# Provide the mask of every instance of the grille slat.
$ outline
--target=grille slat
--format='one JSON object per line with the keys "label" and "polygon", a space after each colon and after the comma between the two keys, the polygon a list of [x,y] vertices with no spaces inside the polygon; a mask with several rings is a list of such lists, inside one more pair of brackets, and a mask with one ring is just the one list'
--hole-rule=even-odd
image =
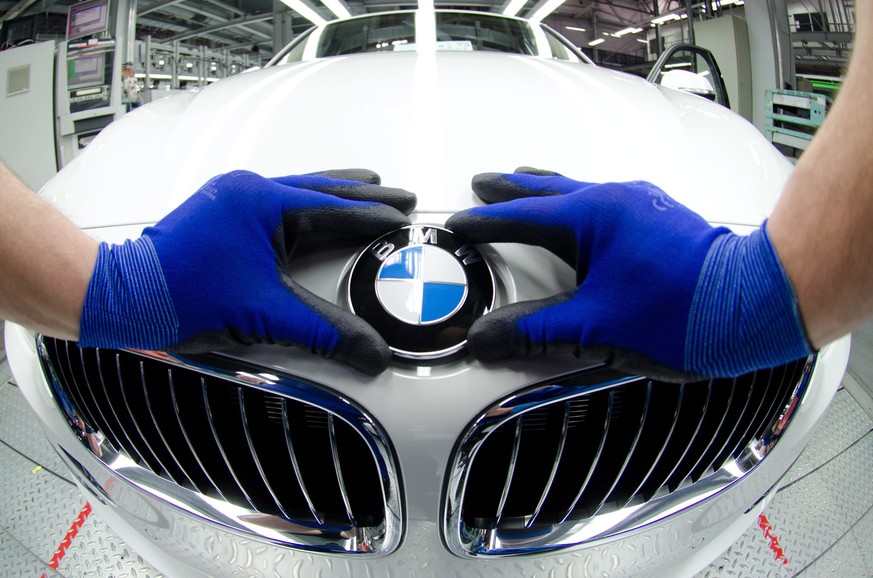
{"label": "grille slat", "polygon": [[107,373],[105,367],[103,358],[98,351],[96,358],[99,379],[105,398],[114,418],[123,437],[119,437],[117,446],[125,451],[136,462],[146,463],[142,453],[133,440],[128,430],[130,426],[125,426],[121,416],[125,415],[124,412],[116,411],[116,407],[123,408],[123,399],[115,395],[110,395],[110,388],[107,384]]}
{"label": "grille slat", "polygon": [[[315,550],[368,553],[391,551],[399,544],[402,507],[399,497],[399,480],[390,444],[379,426],[352,402],[322,388],[288,377],[280,377],[229,358],[207,355],[210,366],[159,353],[78,348],[77,344],[38,336],[37,343],[44,374],[72,428],[96,457],[138,486],[173,496],[173,505],[235,529]],[[235,507],[223,508],[218,501]]]}
{"label": "grille slat", "polygon": [[[640,422],[636,434],[623,462],[612,484],[601,502],[594,510],[594,516],[603,509],[607,502],[611,502],[610,498],[614,498],[613,494],[627,469],[628,465],[634,457],[639,444],[640,437],[644,428],[649,411],[652,388],[652,382],[649,381],[643,410],[640,418]],[[629,498],[624,499],[626,502]]]}
{"label": "grille slat", "polygon": [[196,449],[198,460],[215,485],[216,493],[228,501],[242,506],[251,505],[235,480],[214,434],[212,420],[209,415],[204,397],[205,378],[182,371],[173,371],[175,402],[178,406],[178,414],[185,425],[190,447]]}
{"label": "grille slat", "polygon": [[68,343],[65,348],[68,354],[71,348],[75,348],[80,362],[81,373],[83,380],[84,388],[87,392],[90,399],[83,405],[97,409],[96,414],[92,416],[93,422],[100,431],[107,432],[113,440],[119,439],[114,427],[110,426],[110,421],[106,416],[101,405],[96,402],[94,386],[91,382],[88,376],[89,372],[86,366],[86,361],[82,350]]}
{"label": "grille slat", "polygon": [[564,403],[563,422],[561,428],[560,436],[556,451],[553,465],[538,502],[534,510],[529,519],[525,524],[526,527],[531,527],[536,521],[548,496],[553,484],[563,456],[564,448],[566,444],[570,417],[570,403]]}
{"label": "grille slat", "polygon": [[[760,437],[772,437],[784,428],[779,419],[805,390],[811,360],[800,360],[787,365],[734,378],[682,384],[672,384],[596,370],[543,385],[486,410],[463,437],[471,442],[459,444],[450,478],[449,519],[458,520],[459,536],[483,536],[476,547],[486,551],[524,530],[567,536],[559,527],[584,524],[627,508],[645,506],[644,512],[655,511],[650,504],[668,504],[676,496],[692,495],[734,476],[740,476],[764,457],[748,449],[761,444]],[[530,500],[531,487],[538,500]],[[456,486],[467,491],[451,493]],[[489,540],[491,530],[500,532]],[[713,481],[698,487],[705,478]],[[763,439],[768,449],[773,442]]]}
{"label": "grille slat", "polygon": [[[97,360],[95,356],[86,357],[83,351],[73,344],[67,343],[64,351],[69,352],[71,348],[78,350],[82,375],[82,383],[87,391],[88,397],[84,400],[85,405],[97,409],[93,418],[97,418],[93,424],[101,431],[109,435],[109,444],[113,445],[113,449],[121,449],[121,440],[125,439],[125,435],[121,428],[119,421],[112,408],[106,409],[95,401],[104,389],[102,381],[98,376],[95,380],[97,364]],[[60,346],[65,342],[53,342],[53,346]]]}
{"label": "grille slat", "polygon": [[748,387],[742,378],[735,378],[739,391],[739,395],[734,395],[725,416],[714,442],[700,458],[697,468],[704,472],[715,468],[720,456],[730,449],[731,440],[734,436],[736,427],[742,414],[746,411],[751,400],[753,392],[751,387]]}
{"label": "grille slat", "polygon": [[[730,426],[726,425],[728,411],[721,411],[721,407],[730,408],[735,398],[737,380],[733,378],[726,402],[723,407],[720,403],[713,404],[717,409],[715,413],[719,418],[713,429],[706,446],[699,452],[699,456],[690,470],[690,474],[693,479],[698,479],[706,467],[706,463],[704,459],[711,451],[721,443],[719,436],[725,437],[725,432]],[[701,464],[705,465],[701,469]]]}
{"label": "grille slat", "polygon": [[755,372],[756,382],[766,381],[765,387],[750,387],[750,406],[743,413],[723,451],[714,459],[710,466],[714,470],[719,469],[724,462],[739,451],[745,445],[748,434],[758,427],[759,416],[768,397],[775,398],[775,392],[771,390],[773,373],[771,369],[764,372]]}
{"label": "grille slat", "polygon": [[[798,381],[800,368],[796,366],[789,377],[789,368],[782,367],[774,370],[774,374],[771,375],[771,379],[775,379],[777,386],[776,394],[774,395],[763,415],[771,415],[780,410],[786,401],[791,392],[790,384]],[[754,438],[760,438],[767,424],[759,423],[756,430],[752,434]],[[777,378],[776,374],[777,370],[780,372]]]}
{"label": "grille slat", "polygon": [[510,459],[508,464],[507,473],[503,489],[501,493],[500,500],[496,511],[495,520],[495,524],[499,524],[503,514],[504,509],[514,475],[521,441],[522,431],[522,420],[516,420],[515,427],[515,432],[513,438],[512,451]]}
{"label": "grille slat", "polygon": [[668,481],[678,468],[681,460],[688,450],[687,440],[691,439],[697,423],[695,418],[704,400],[700,397],[699,387],[683,383],[680,387],[680,397],[678,401],[677,413],[672,430],[666,442],[662,457],[654,466],[638,491],[643,501],[648,501],[660,493],[670,491],[664,488]]}
{"label": "grille slat", "polygon": [[349,523],[356,526],[349,497],[343,476],[342,467],[339,456],[336,432],[333,415],[328,414],[328,427],[330,446],[336,478],[341,497]]}
{"label": "grille slat", "polygon": [[[201,473],[206,479],[210,485],[212,490],[223,500],[227,500],[217,484],[210,475],[210,469],[205,466],[198,453],[185,425],[185,419],[183,419],[181,407],[176,393],[176,389],[174,381],[174,375],[172,369],[168,369],[168,382],[174,413],[184,440]],[[208,495],[207,490],[201,490]]]}
{"label": "grille slat", "polygon": [[610,429],[611,421],[613,414],[615,391],[609,391],[607,408],[603,425],[603,434],[600,438],[600,442],[594,455],[590,466],[588,472],[575,496],[569,509],[561,518],[562,523],[568,519],[577,507],[587,488],[598,465],[603,452]]}
{"label": "grille slat", "polygon": [[[805,370],[805,367],[799,365],[794,367],[790,377],[783,380],[784,384],[780,391],[778,399],[775,400],[773,406],[770,411],[771,413],[781,415],[790,404],[793,392],[793,384],[801,380]],[[768,433],[767,429],[770,424],[762,423],[753,436],[758,440]]]}
{"label": "grille slat", "polygon": [[289,420],[289,414],[285,400],[283,398],[282,402],[283,424],[285,441],[295,476],[308,507],[314,519],[318,521],[320,524],[324,524],[324,518],[317,512],[302,475],[300,466],[296,456]]}
{"label": "grille slat", "polygon": [[65,378],[71,383],[70,392],[77,409],[83,418],[90,423],[97,423],[93,416],[87,403],[84,402],[85,398],[79,384],[72,366],[69,349],[60,346],[56,343],[56,350],[59,356],[64,358],[64,363],[60,364],[61,371]]}
{"label": "grille slat", "polygon": [[206,413],[208,424],[216,446],[232,478],[247,504],[256,510],[254,502],[242,484],[226,450],[216,427],[215,417],[213,414],[206,382],[206,378],[201,378],[201,386],[204,406]]}
{"label": "grille slat", "polygon": [[709,440],[704,440],[700,434],[706,422],[708,412],[711,418],[717,410],[710,411],[713,391],[712,386],[712,380],[707,385],[705,396],[699,418],[680,459],[677,462],[672,472],[665,482],[665,485],[669,491],[676,490],[687,477],[692,470],[697,461],[697,457],[694,452],[695,447],[706,446]]}
{"label": "grille slat", "polygon": [[176,477],[177,483],[184,484],[185,481],[192,486],[195,490],[199,490],[177,457],[175,452],[171,449],[172,445],[169,444],[160,424],[159,419],[161,412],[155,410],[152,403],[152,396],[149,391],[145,374],[144,364],[140,363],[140,383],[148,412],[153,421],[154,427],[162,443],[162,447],[166,448],[170,456],[181,474],[185,479],[181,481]]}
{"label": "grille slat", "polygon": [[258,451],[254,443],[252,436],[252,431],[249,425],[249,417],[246,410],[245,395],[245,391],[241,386],[238,390],[240,417],[242,421],[245,438],[257,469],[263,481],[277,508],[286,518],[290,518],[273,488],[270,483],[261,460],[258,455]]}
{"label": "grille slat", "polygon": [[[673,438],[673,434],[676,428],[676,424],[681,408],[686,384],[680,384],[678,391],[678,395],[672,419],[668,423],[668,432],[663,436],[663,440],[649,467],[645,471],[641,477],[639,483],[633,486],[633,490],[629,492],[626,500],[619,510],[630,505],[634,497],[642,493],[643,488],[651,478],[654,471],[658,465],[668,446]],[[659,489],[662,484],[658,484]]]}
{"label": "grille slat", "polygon": [[[133,398],[136,392],[141,391],[129,382],[125,382],[124,374],[119,355],[115,355],[115,361],[116,373],[122,398],[128,408],[132,410],[129,414],[138,440],[147,451],[143,456],[157,473],[163,473],[178,483],[178,478],[165,465],[157,449],[148,442],[152,432],[144,433],[145,423],[153,423],[149,417],[148,413],[143,411],[145,404],[141,404],[142,400],[138,399],[134,403]],[[139,368],[140,376],[142,372],[142,364]],[[158,468],[156,471],[153,464],[157,464]]]}
{"label": "grille slat", "polygon": [[63,359],[66,363],[60,363],[59,367],[62,377],[69,380],[71,385],[68,392],[69,394],[68,401],[71,401],[75,407],[79,418],[88,421],[88,423],[98,423],[94,418],[82,388],[80,387],[71,363],[69,349],[64,347],[60,344],[56,344],[56,351],[59,357]]}
{"label": "grille slat", "polygon": [[638,431],[639,413],[642,409],[642,398],[625,388],[620,388],[609,391],[613,398],[613,413],[603,453],[604,459],[600,459],[599,468],[589,485],[583,504],[587,511],[586,517],[592,516],[603,509],[607,502],[609,495],[615,488],[614,480],[619,476],[625,464]]}
{"label": "grille slat", "polygon": [[314,507],[326,524],[348,524],[349,519],[339,481],[336,475],[331,444],[327,412],[310,407],[289,407],[289,417],[288,422],[294,441],[303,443],[294,443],[294,453],[309,496]]}
{"label": "grille slat", "polygon": [[[714,390],[712,381],[708,382],[707,389],[706,407],[704,409],[704,418],[686,452],[688,457],[683,456],[683,461],[677,462],[676,467],[664,484],[667,490],[680,486],[691,477],[703,458],[714,447],[718,447],[722,442],[728,412],[721,409],[723,407],[731,407],[736,389],[736,380],[732,380],[725,406],[720,403],[719,392]],[[716,421],[711,422],[713,427],[707,427],[707,420],[712,418],[715,415]]]}
{"label": "grille slat", "polygon": [[133,425],[133,430],[130,432],[132,436],[136,436],[137,446],[144,449],[140,454],[153,470],[159,473],[163,472],[169,474],[169,470],[164,465],[157,453],[151,446],[149,439],[143,432],[136,417],[138,414],[143,415],[140,407],[138,411],[134,411],[132,402],[133,392],[128,393],[128,384],[125,383],[120,359],[116,353],[115,360],[115,374],[118,379],[118,390],[121,394],[127,413],[130,417],[130,421]]}

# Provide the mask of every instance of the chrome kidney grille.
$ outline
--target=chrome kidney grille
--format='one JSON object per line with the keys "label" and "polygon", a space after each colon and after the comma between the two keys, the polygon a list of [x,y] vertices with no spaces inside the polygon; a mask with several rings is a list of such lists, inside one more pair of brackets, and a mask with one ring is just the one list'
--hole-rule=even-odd
{"label": "chrome kidney grille", "polygon": [[173,496],[171,502],[203,518],[270,541],[310,550],[383,556],[397,547],[400,536],[401,505],[396,462],[389,443],[378,424],[353,404],[326,390],[291,378],[271,375],[219,356],[199,357],[197,362],[156,353],[78,348],[75,343],[40,336],[38,346],[44,371],[71,426],[83,442],[110,470],[158,496]]}
{"label": "chrome kidney grille", "polygon": [[518,555],[574,546],[643,526],[708,497],[746,474],[773,448],[806,390],[814,362],[812,358],[734,378],[691,383],[672,384],[600,370],[579,374],[533,388],[487,409],[467,430],[459,441],[450,467],[443,529],[447,545],[456,554],[470,556]]}

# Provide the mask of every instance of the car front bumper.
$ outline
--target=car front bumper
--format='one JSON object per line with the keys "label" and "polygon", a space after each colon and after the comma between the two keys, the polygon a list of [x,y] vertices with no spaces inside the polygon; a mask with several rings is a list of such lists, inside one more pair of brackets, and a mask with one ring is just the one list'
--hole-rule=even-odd
{"label": "car front bumper", "polygon": [[[395,551],[379,558],[356,554],[337,555],[298,551],[265,539],[257,539],[203,519],[174,505],[170,496],[149,493],[105,466],[76,437],[62,414],[43,375],[31,332],[13,324],[6,324],[6,349],[19,387],[38,416],[51,444],[68,466],[94,508],[125,541],[158,569],[170,576],[303,575],[392,576],[548,575],[619,576],[690,575],[702,569],[739,537],[767,504],[779,481],[803,449],[839,385],[848,359],[849,341],[847,337],[822,349],[805,398],[775,448],[745,477],[700,502],[678,506],[670,516],[641,528],[546,555],[505,557],[500,559],[460,558],[446,549],[438,520],[429,513],[439,511],[439,504],[424,504],[416,502],[440,500],[440,496],[408,487],[403,496],[406,512],[401,543]],[[420,458],[409,444],[396,445],[400,472],[410,473]],[[433,487],[442,488],[446,464],[437,464]],[[456,432],[446,431],[439,442],[451,450]],[[388,424],[387,433],[401,435]]]}

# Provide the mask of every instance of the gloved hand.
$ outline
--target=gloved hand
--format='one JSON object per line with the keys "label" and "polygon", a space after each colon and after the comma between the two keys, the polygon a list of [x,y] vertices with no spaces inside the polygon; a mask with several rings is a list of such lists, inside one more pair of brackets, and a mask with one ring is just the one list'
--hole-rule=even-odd
{"label": "gloved hand", "polygon": [[480,318],[468,332],[468,347],[474,356],[484,361],[537,353],[572,352],[589,361],[602,361],[627,371],[675,381],[706,377],[731,376],[801,358],[811,353],[793,290],[764,227],[749,236],[738,236],[723,228],[712,228],[705,220],[648,182],[594,184],[575,181],[555,173],[524,168],[513,174],[479,174],[472,180],[475,193],[489,205],[466,210],[451,217],[445,226],[475,243],[512,242],[543,246],[576,269],[579,283],[575,290],[543,300],[510,304]]}
{"label": "gloved hand", "polygon": [[302,237],[327,239],[342,237],[367,241],[410,223],[406,215],[415,207],[416,197],[407,191],[379,186],[379,176],[370,171],[356,169],[268,179],[250,172],[237,171],[215,177],[154,226],[144,230],[141,238],[117,246],[102,243],[83,306],[79,344],[83,347],[162,349],[188,354],[224,349],[242,344],[273,343],[298,346],[349,365],[367,374],[376,374],[387,368],[391,352],[380,335],[360,318],[308,292],[289,277],[287,265],[297,241]]}

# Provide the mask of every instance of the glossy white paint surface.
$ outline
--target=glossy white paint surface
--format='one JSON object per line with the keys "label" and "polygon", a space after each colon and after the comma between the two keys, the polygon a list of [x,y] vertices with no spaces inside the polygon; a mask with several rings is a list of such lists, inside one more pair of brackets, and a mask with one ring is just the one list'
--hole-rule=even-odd
{"label": "glossy white paint surface", "polygon": [[511,171],[522,165],[546,168],[589,182],[649,179],[712,222],[757,225],[766,217],[792,167],[752,126],[728,110],[695,96],[657,87],[638,78],[590,66],[531,57],[480,52],[421,54],[411,53],[373,53],[290,64],[225,79],[198,93],[165,99],[137,110],[107,128],[78,158],[45,187],[42,195],[63,208],[83,228],[157,221],[215,174],[245,168],[270,176],[361,166],[380,172],[386,185],[408,188],[419,196],[419,212],[454,212],[479,202],[470,190],[470,178],[481,171]]}
{"label": "glossy white paint surface", "polygon": [[233,534],[228,530],[206,525],[178,510],[159,497],[142,494],[128,482],[110,476],[71,432],[50,394],[37,361],[31,332],[12,324],[6,324],[6,347],[13,371],[25,397],[43,423],[50,440],[88,469],[115,505],[106,505],[97,495],[86,489],[91,504],[122,538],[161,571],[172,577],[249,575],[253,571],[305,577],[323,575],[382,577],[402,575],[466,578],[470,576],[600,576],[602,572],[624,575],[678,578],[695,574],[739,537],[767,503],[768,494],[805,446],[838,386],[848,359],[849,339],[841,339],[821,351],[822,361],[813,374],[810,390],[778,445],[750,475],[700,504],[692,505],[665,520],[611,540],[599,541],[581,549],[541,556],[500,559],[462,559],[451,554],[441,545],[438,527],[446,462],[457,437],[474,413],[525,382],[558,373],[560,363],[514,362],[486,371],[476,363],[457,364],[454,375],[431,376],[398,368],[372,379],[304,354],[278,348],[257,348],[246,352],[246,360],[317,377],[370,410],[393,440],[403,476],[406,511],[406,535],[398,551],[384,558],[369,561],[290,551]]}
{"label": "glossy white paint surface", "polygon": [[[743,234],[762,223],[792,167],[748,122],[702,98],[650,85],[641,79],[590,66],[531,57],[480,52],[420,52],[343,56],[284,65],[229,78],[200,92],[161,100],[137,110],[108,128],[41,192],[95,237],[115,243],[138,235],[143,225],[157,221],[215,174],[245,168],[269,176],[362,166],[381,173],[384,184],[416,191],[420,201],[412,221],[441,225],[452,213],[479,203],[470,188],[470,177],[481,171],[510,171],[521,165],[548,168],[583,181],[650,180],[715,224],[727,224]],[[485,366],[468,358],[449,364],[418,368],[399,362],[374,379],[299,350],[264,346],[229,353],[270,370],[293,374],[334,389],[365,407],[386,430],[397,452],[403,479],[407,536],[397,553],[369,563],[280,550],[196,522],[157,498],[140,496],[127,482],[115,480],[78,443],[57,410],[40,372],[30,332],[9,324],[6,348],[19,385],[47,428],[49,438],[106,480],[118,508],[91,502],[130,544],[166,573],[182,576],[241,570],[215,555],[215,568],[198,564],[206,542],[241,552],[252,546],[254,562],[266,568],[287,558],[295,575],[433,575],[444,576],[544,574],[583,575],[610,568],[671,576],[695,572],[733,542],[763,503],[756,504],[799,454],[839,383],[849,353],[846,339],[824,350],[810,392],[781,442],[756,471],[722,493],[644,531],[570,553],[523,559],[472,561],[454,557],[441,545],[438,528],[446,468],[457,436],[483,408],[524,387],[579,369],[576,358],[514,360]],[[494,266],[498,285],[497,305],[551,295],[574,287],[575,272],[543,249],[511,245],[482,247]],[[354,248],[327,247],[316,256],[300,256],[292,262],[294,278],[317,295],[345,305],[344,277],[354,258]]]}

